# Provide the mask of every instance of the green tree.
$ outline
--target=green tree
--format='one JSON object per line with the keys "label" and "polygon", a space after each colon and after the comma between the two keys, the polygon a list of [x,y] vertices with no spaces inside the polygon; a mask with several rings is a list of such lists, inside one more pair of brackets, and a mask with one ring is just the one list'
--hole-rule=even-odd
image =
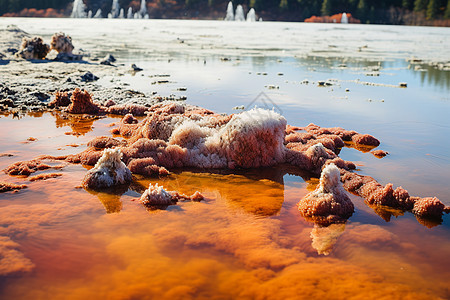
{"label": "green tree", "polygon": [[288,0],[281,0],[279,6],[280,9],[284,11],[288,9]]}
{"label": "green tree", "polygon": [[427,19],[432,20],[436,18],[439,12],[439,5],[438,1],[434,0],[430,0],[428,5],[427,8]]}
{"label": "green tree", "polygon": [[414,6],[414,4],[413,0],[403,0],[402,3],[402,7],[409,10],[412,10]]}
{"label": "green tree", "polygon": [[450,0],[448,0],[447,6],[444,14],[444,18],[446,19],[450,19]]}
{"label": "green tree", "polygon": [[427,9],[428,1],[429,0],[415,0],[414,5],[414,11],[419,12]]}
{"label": "green tree", "polygon": [[332,14],[332,0],[324,0],[322,4],[321,11],[322,16],[328,16]]}
{"label": "green tree", "polygon": [[357,6],[357,17],[363,21],[366,20],[367,17],[368,7],[365,0],[360,0]]}

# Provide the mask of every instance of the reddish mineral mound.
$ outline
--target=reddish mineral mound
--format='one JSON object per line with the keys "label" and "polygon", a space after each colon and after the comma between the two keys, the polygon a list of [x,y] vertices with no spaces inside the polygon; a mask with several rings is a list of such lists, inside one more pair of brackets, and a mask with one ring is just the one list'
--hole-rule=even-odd
{"label": "reddish mineral mound", "polygon": [[60,169],[64,166],[60,165],[56,166],[52,166],[42,162],[42,160],[38,158],[28,161],[21,161],[13,164],[7,167],[4,171],[9,175],[23,175],[27,176],[39,170],[44,170],[53,168],[54,169]]}
{"label": "reddish mineral mound", "polygon": [[107,148],[111,148],[119,146],[125,146],[126,142],[118,140],[114,138],[105,136],[100,136],[102,137],[97,137],[90,141],[88,144],[89,147],[93,147],[103,149]]}
{"label": "reddish mineral mound", "polygon": [[27,186],[23,184],[21,185],[0,181],[0,193],[10,191],[16,191],[27,187]]}
{"label": "reddish mineral mound", "polygon": [[438,218],[442,218],[441,217],[444,211],[445,206],[440,200],[435,197],[428,197],[426,198],[420,198],[415,201],[413,209],[413,213],[420,217]]}
{"label": "reddish mineral mound", "polygon": [[383,150],[373,150],[375,151],[371,151],[371,152],[374,156],[378,158],[382,158],[389,154],[389,153]]}
{"label": "reddish mineral mound", "polygon": [[301,214],[307,219],[309,219],[320,225],[327,225],[338,222],[344,222],[353,214],[354,208],[353,204],[344,190],[340,181],[340,170],[333,164],[329,164],[322,171],[318,187],[299,201],[298,208]]}
{"label": "reddish mineral mound", "polygon": [[141,203],[145,205],[146,207],[151,208],[165,208],[170,205],[176,204],[179,201],[200,201],[204,199],[203,195],[201,195],[197,190],[193,195],[189,196],[182,194],[177,193],[179,192],[173,191],[166,191],[162,186],[158,186],[158,184],[153,185],[150,183],[148,188],[142,195],[140,199]]}
{"label": "reddish mineral mound", "polygon": [[99,106],[93,103],[91,96],[87,91],[81,90],[77,87],[73,92],[70,100],[72,102],[67,109],[67,112],[75,114],[97,114],[102,111],[101,110]]}
{"label": "reddish mineral mound", "polygon": [[50,108],[65,107],[69,106],[71,103],[69,93],[65,92],[61,92],[57,91],[55,94],[55,98],[50,102],[49,101],[48,105]]}

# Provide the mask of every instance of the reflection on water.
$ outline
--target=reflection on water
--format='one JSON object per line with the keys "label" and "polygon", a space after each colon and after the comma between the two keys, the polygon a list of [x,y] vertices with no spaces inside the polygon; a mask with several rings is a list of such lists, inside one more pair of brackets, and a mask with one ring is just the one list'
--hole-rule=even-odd
{"label": "reflection on water", "polygon": [[[207,173],[199,173],[183,172],[174,176],[157,180],[151,179],[143,179],[139,181],[143,186],[148,186],[150,181],[154,183],[156,182],[167,190],[174,190],[188,195],[192,194],[197,190],[201,193],[208,199],[221,199],[229,209],[252,214],[264,217],[278,215],[281,209],[284,199],[284,195],[283,174],[281,170],[273,169],[264,169],[260,172],[256,171],[251,171],[245,175],[229,174]],[[274,181],[277,180],[282,182]]]}
{"label": "reflection on water", "polygon": [[312,247],[317,250],[317,253],[323,255],[329,255],[331,252],[338,239],[344,232],[345,228],[345,224],[332,224],[327,227],[322,227],[318,225],[314,225],[314,227],[311,231]]}
{"label": "reflection on water", "polygon": [[396,218],[404,215],[404,211],[397,209],[385,206],[375,205],[371,205],[366,202],[365,203],[371,208],[372,208],[375,213],[381,217],[384,221],[389,222],[391,221],[391,217],[395,217]]}
{"label": "reflection on water", "polygon": [[122,201],[120,200],[122,195],[129,189],[126,185],[125,187],[123,187],[113,188],[108,191],[101,191],[103,192],[95,191],[90,189],[86,189],[90,194],[96,196],[100,202],[101,202],[105,209],[107,214],[115,213],[119,213],[122,209]]}
{"label": "reflection on water", "polygon": [[[313,298],[325,296],[340,299],[350,297],[346,290],[351,286],[351,297],[380,297],[445,298],[449,269],[440,267],[449,251],[448,229],[434,234],[414,234],[421,226],[407,219],[397,221],[395,227],[389,228],[374,224],[337,224],[326,227],[311,226],[303,221],[296,210],[295,203],[307,192],[304,187],[284,185],[251,172],[250,176],[240,175],[181,172],[157,181],[166,187],[187,194],[199,189],[207,198],[202,202],[181,202],[176,209],[155,211],[150,214],[135,199],[138,194],[132,190],[144,189],[149,180],[144,178],[137,179],[139,185],[126,192],[92,194],[73,187],[83,179],[85,171],[80,165],[71,171],[70,185],[63,178],[31,187],[27,193],[18,194],[25,205],[7,205],[0,212],[0,236],[12,238],[18,253],[16,262],[24,265],[17,273],[18,264],[0,282],[0,292],[5,299],[74,299],[98,297],[112,299],[135,298],[144,299],[158,295],[159,299],[262,298],[273,299],[298,297],[298,292]],[[32,204],[26,204],[31,193],[38,195]],[[121,208],[120,214],[108,214]],[[33,271],[29,272],[30,262],[34,264]],[[246,198],[251,205],[241,200]],[[433,255],[423,255],[424,251]]]}
{"label": "reflection on water", "polygon": [[94,122],[98,117],[86,115],[77,116],[75,115],[69,116],[68,114],[62,113],[58,111],[52,111],[51,114],[55,119],[55,123],[57,128],[68,126],[72,129],[72,132],[68,132],[68,134],[76,135],[76,136],[80,135],[84,135],[89,132],[92,131],[92,127]]}

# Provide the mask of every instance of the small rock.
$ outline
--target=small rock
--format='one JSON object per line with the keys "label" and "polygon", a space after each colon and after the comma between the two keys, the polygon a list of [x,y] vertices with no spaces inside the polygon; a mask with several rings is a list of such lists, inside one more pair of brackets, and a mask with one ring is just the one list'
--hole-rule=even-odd
{"label": "small rock", "polygon": [[138,72],[143,70],[143,69],[139,67],[134,64],[132,64],[131,67],[134,72]]}
{"label": "small rock", "polygon": [[65,53],[61,52],[60,54],[59,52],[54,60],[57,61],[81,61],[83,57],[83,55],[70,53]]}
{"label": "small rock", "polygon": [[7,52],[13,54],[11,55],[15,55],[19,50],[15,48],[7,48],[6,51]]}
{"label": "small rock", "polygon": [[115,57],[110,54],[109,54],[104,57],[106,58],[102,58],[104,59],[100,61],[100,64],[105,65],[112,65],[112,63],[116,61]]}
{"label": "small rock", "polygon": [[88,71],[89,72],[87,72],[83,75],[81,76],[81,80],[85,82],[90,82],[95,81],[99,79],[99,77],[95,76],[95,75]]}

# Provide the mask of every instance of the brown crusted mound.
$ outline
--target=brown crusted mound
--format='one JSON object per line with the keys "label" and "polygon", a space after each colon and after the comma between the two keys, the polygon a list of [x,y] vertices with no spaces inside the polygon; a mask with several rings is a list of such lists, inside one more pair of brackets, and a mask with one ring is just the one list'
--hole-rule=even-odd
{"label": "brown crusted mound", "polygon": [[411,197],[407,191],[401,187],[397,187],[394,191],[392,183],[390,183],[383,187],[376,180],[369,176],[363,176],[346,171],[343,171],[342,180],[346,189],[366,199],[370,205],[380,205],[387,206],[404,210],[412,210],[413,213],[423,218],[440,218],[444,212],[447,212],[444,204],[438,198],[429,198]]}
{"label": "brown crusted mound", "polygon": [[77,114],[97,114],[103,111],[102,110],[99,106],[98,106],[92,102],[91,96],[87,91],[81,90],[77,87],[73,92],[71,97],[70,99],[72,103],[69,106],[66,111],[70,113]]}
{"label": "brown crusted mound", "polygon": [[100,149],[117,147],[118,146],[122,146],[126,145],[126,141],[120,141],[114,138],[105,136],[100,136],[102,137],[96,137],[87,144],[89,148],[90,147],[100,148]]}
{"label": "brown crusted mound", "polygon": [[134,118],[132,114],[127,114],[121,119],[122,123],[127,124],[137,124],[138,122],[138,121],[135,117]]}
{"label": "brown crusted mound", "polygon": [[380,158],[382,158],[389,154],[389,153],[383,150],[376,150],[369,152],[372,153],[375,157]]}
{"label": "brown crusted mound", "polygon": [[329,160],[337,158],[337,155],[332,151],[326,148],[320,143],[315,144],[311,146],[306,145],[292,144],[292,143],[285,146],[288,148],[285,154],[285,161],[290,164],[301,168],[301,169],[309,171],[315,174],[320,174],[323,165]]}
{"label": "brown crusted mound", "polygon": [[[313,135],[316,139],[321,136],[331,138],[331,136],[337,136],[343,141],[352,141],[357,146],[370,146],[375,147],[380,144],[379,140],[372,136],[368,134],[360,134],[355,131],[350,131],[339,127],[327,128],[321,128],[321,127],[311,123],[306,127],[298,129],[304,130],[309,133]],[[341,143],[338,141],[339,145]]]}
{"label": "brown crusted mound", "polygon": [[137,104],[120,104],[118,105],[114,105],[107,107],[106,111],[111,114],[112,114],[122,115],[131,114],[135,116],[144,116],[147,111],[149,111],[149,108],[145,106]]}
{"label": "brown crusted mound", "polygon": [[421,217],[437,218],[441,218],[442,215],[444,211],[445,206],[440,200],[435,197],[428,197],[426,198],[422,198],[415,201],[413,209],[413,213]]}
{"label": "brown crusted mound", "polygon": [[49,45],[43,43],[43,41],[41,37],[36,37],[30,38],[24,37],[22,41],[21,47],[19,51],[18,56],[28,60],[35,59],[44,59],[50,50],[50,49]]}
{"label": "brown crusted mound", "polygon": [[55,99],[48,103],[48,105],[50,108],[61,107],[66,107],[70,105],[71,104],[70,95],[68,92],[61,92],[57,91],[55,94]]}
{"label": "brown crusted mound", "polygon": [[292,131],[292,132],[286,135],[285,138],[285,144],[292,143],[300,143],[305,144],[310,140],[315,138],[313,134],[306,132],[298,132]]}
{"label": "brown crusted mound", "polygon": [[325,139],[330,139],[333,141],[335,149],[336,148],[341,148],[345,146],[345,144],[341,137],[337,135],[331,134],[323,134],[325,135],[320,135],[318,138],[318,140]]}
{"label": "brown crusted mound", "polygon": [[[353,136],[358,135],[358,132],[345,130],[339,127],[327,128],[322,128],[312,123],[305,127],[299,127],[287,126],[286,130],[285,143],[287,148],[296,150],[297,151],[304,151],[314,144],[321,143],[325,147],[338,154],[341,148],[345,146],[344,141],[351,141]],[[302,131],[304,132],[297,132]]]}
{"label": "brown crusted mound", "polygon": [[329,134],[338,135],[342,140],[347,141],[351,141],[353,135],[357,134],[357,132],[355,131],[351,131],[338,127],[326,128],[322,128],[319,126],[312,123],[310,123],[307,127],[301,128],[299,129],[304,130],[316,136],[321,136],[319,135]]}
{"label": "brown crusted mound", "polygon": [[130,114],[126,114],[122,119],[119,124],[119,127],[112,129],[111,132],[113,134],[120,135],[124,137],[129,137],[134,133],[141,127],[137,124],[138,122],[139,121]]}
{"label": "brown crusted mound", "polygon": [[158,166],[162,166],[168,168],[179,167],[183,167],[185,158],[187,154],[187,150],[177,145],[168,145],[165,141],[159,140],[153,140],[142,138],[137,141],[129,146],[122,148],[123,157],[125,162],[129,162],[131,158],[153,158]]}
{"label": "brown crusted mound", "polygon": [[111,99],[108,99],[108,100],[104,102],[103,106],[108,107],[110,107],[116,105],[115,101]]}
{"label": "brown crusted mound", "polygon": [[63,175],[62,173],[48,173],[44,174],[41,174],[30,177],[29,180],[30,181],[47,180],[47,179],[59,177]]}
{"label": "brown crusted mound", "polygon": [[140,174],[146,176],[165,176],[170,174],[170,173],[166,168],[158,166],[153,158],[149,157],[146,158],[132,159],[131,159],[128,164],[127,166],[130,170],[133,173]]}
{"label": "brown crusted mound", "polygon": [[78,154],[71,155],[68,155],[66,159],[67,162],[75,163],[79,163],[85,165],[95,165],[96,163],[102,155],[103,154],[103,150],[98,150],[94,147],[91,147]]}
{"label": "brown crusted mound", "polygon": [[51,49],[55,50],[59,53],[64,53],[71,54],[74,48],[71,37],[67,35],[67,37],[64,33],[60,32],[61,33],[56,33],[52,36],[50,46],[51,44]]}
{"label": "brown crusted mound", "polygon": [[0,193],[10,191],[16,190],[15,191],[22,189],[27,188],[27,186],[23,184],[21,185],[0,181]]}
{"label": "brown crusted mound", "polygon": [[33,173],[39,170],[44,170],[52,168],[56,168],[42,162],[41,160],[37,159],[32,159],[34,160],[27,161],[23,161],[17,162],[11,165],[5,169],[3,170],[9,175],[23,175],[28,176]]}
{"label": "brown crusted mound", "polygon": [[352,136],[352,140],[358,148],[358,146],[371,146],[375,147],[379,146],[380,142],[379,140],[372,136],[368,134],[356,134]]}

